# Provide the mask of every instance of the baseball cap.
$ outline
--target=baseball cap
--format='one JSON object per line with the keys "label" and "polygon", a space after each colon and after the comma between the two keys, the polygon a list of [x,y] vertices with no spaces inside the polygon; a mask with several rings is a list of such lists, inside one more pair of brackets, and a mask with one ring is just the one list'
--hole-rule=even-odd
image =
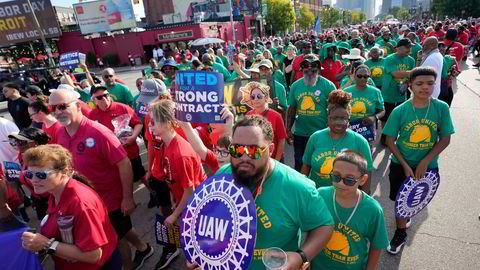
{"label": "baseball cap", "polygon": [[100,84],[96,84],[94,85],[90,88],[90,95],[92,95],[96,93],[96,92],[101,90],[106,91],[109,89],[105,86]]}
{"label": "baseball cap", "polygon": [[397,44],[396,48],[402,47],[403,46],[408,48],[412,47],[412,44],[409,39],[405,38],[401,38]]}
{"label": "baseball cap", "polygon": [[273,69],[273,65],[271,61],[267,59],[262,60],[259,64],[258,67],[259,69],[262,66],[264,66],[270,69]]}
{"label": "baseball cap", "polygon": [[164,61],[163,65],[161,69],[163,72],[163,67],[167,66],[171,66],[177,69],[178,69],[176,62],[173,60],[169,59],[165,61]]}
{"label": "baseball cap", "polygon": [[25,128],[21,130],[18,132],[14,132],[8,135],[8,138],[16,139],[21,141],[32,142],[36,142],[40,144],[44,144],[48,142],[50,139],[50,137],[46,135],[44,131],[40,129],[31,127],[29,128]]}
{"label": "baseball cap", "polygon": [[170,94],[169,90],[165,86],[164,82],[159,79],[148,79],[143,81],[140,91],[139,98],[138,96],[137,102],[147,103],[148,104],[152,102],[160,95],[165,94]]}

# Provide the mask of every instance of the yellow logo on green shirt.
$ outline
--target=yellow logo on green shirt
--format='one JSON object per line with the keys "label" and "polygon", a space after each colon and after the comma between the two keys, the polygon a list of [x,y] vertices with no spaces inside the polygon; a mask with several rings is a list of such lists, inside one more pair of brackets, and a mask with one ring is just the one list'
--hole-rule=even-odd
{"label": "yellow logo on green shirt", "polygon": [[372,76],[372,77],[377,78],[381,77],[383,75],[383,71],[382,68],[376,67],[374,67],[371,72]]}
{"label": "yellow logo on green shirt", "polygon": [[362,114],[366,113],[367,110],[364,102],[360,101],[355,101],[352,107],[352,113],[362,113]]}
{"label": "yellow logo on green shirt", "polygon": [[415,125],[413,132],[411,133],[409,141],[412,143],[426,142],[430,142],[431,140],[431,133],[429,127],[425,125],[417,125],[416,127]]}
{"label": "yellow logo on green shirt", "polygon": [[336,225],[332,235],[329,241],[326,245],[323,251],[326,256],[333,261],[335,261],[346,264],[353,264],[358,263],[360,256],[358,255],[349,255],[352,250],[349,241],[349,236],[353,241],[357,242],[361,240],[360,235],[356,233],[353,229],[341,223],[336,224]]}
{"label": "yellow logo on green shirt", "polygon": [[311,96],[304,96],[301,103],[300,109],[303,110],[311,110],[315,111],[316,107],[314,102]]}
{"label": "yellow logo on green shirt", "polygon": [[326,248],[332,251],[336,251],[343,255],[348,256],[350,248],[349,247],[348,238],[340,232],[338,231],[334,231],[329,241],[326,246]]}
{"label": "yellow logo on green shirt", "polygon": [[319,173],[315,172],[318,176],[323,177],[330,175],[333,169],[333,161],[336,159],[333,157],[329,157],[325,159],[320,169],[320,171]]}

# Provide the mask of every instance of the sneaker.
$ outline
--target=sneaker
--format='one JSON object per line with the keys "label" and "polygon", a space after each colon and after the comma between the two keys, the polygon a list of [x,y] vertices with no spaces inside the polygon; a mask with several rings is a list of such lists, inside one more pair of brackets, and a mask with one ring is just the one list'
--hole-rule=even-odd
{"label": "sneaker", "polygon": [[158,208],[158,200],[156,194],[154,192],[150,192],[150,199],[147,206],[149,209],[154,207],[157,206]]}
{"label": "sneaker", "polygon": [[161,258],[160,259],[157,263],[155,267],[155,270],[162,269],[166,268],[171,262],[173,260],[180,254],[180,250],[176,248],[170,248],[164,247]]}
{"label": "sneaker", "polygon": [[151,244],[147,243],[147,247],[145,251],[142,252],[142,251],[137,250],[134,257],[133,264],[133,269],[136,270],[140,269],[143,265],[146,260],[154,254],[154,249],[149,245]]}
{"label": "sneaker", "polygon": [[407,229],[411,227],[412,220],[410,219],[411,218],[407,219],[406,227]]}
{"label": "sneaker", "polygon": [[389,252],[391,254],[395,255],[399,253],[402,247],[406,242],[407,235],[405,231],[397,229],[388,247],[387,248],[387,252]]}

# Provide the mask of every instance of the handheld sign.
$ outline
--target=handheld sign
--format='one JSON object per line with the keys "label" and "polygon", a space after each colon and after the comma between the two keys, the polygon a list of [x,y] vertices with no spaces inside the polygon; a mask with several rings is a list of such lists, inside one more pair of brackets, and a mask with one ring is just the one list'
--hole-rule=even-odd
{"label": "handheld sign", "polygon": [[[232,81],[225,83],[224,96],[224,100],[226,104],[231,105],[235,108],[235,115],[245,115],[248,111],[252,110],[252,106],[250,100],[250,90],[247,86],[250,82],[254,82],[256,80],[248,79],[237,79]],[[273,87],[272,81],[265,77],[262,77],[258,82],[268,86],[270,90],[269,89],[271,99],[275,99],[275,92]]]}
{"label": "handheld sign", "polygon": [[175,245],[178,249],[180,246],[180,227],[177,225],[169,226],[165,224],[165,217],[161,216],[157,214],[156,216],[155,227],[155,232],[157,244],[162,245]]}
{"label": "handheld sign", "polygon": [[249,190],[236,184],[231,174],[219,174],[208,178],[190,197],[182,219],[181,228],[181,240],[185,256],[188,261],[197,263],[203,269],[239,269],[246,270],[252,258],[256,237],[256,210],[254,200]]}
{"label": "handheld sign", "polygon": [[361,119],[357,120],[355,120],[350,123],[350,128],[357,133],[361,135],[369,142],[375,141],[376,137],[376,133],[375,126],[374,124],[366,123]]}
{"label": "handheld sign", "polygon": [[419,180],[415,180],[410,177],[406,178],[401,187],[396,197],[395,208],[396,216],[400,218],[410,218],[414,216],[427,206],[434,196],[440,183],[440,178],[437,170],[427,170],[423,178]]}
{"label": "handheld sign", "polygon": [[59,63],[60,67],[68,69],[72,69],[77,68],[79,64],[83,64],[85,63],[86,55],[82,53],[76,52],[67,52],[69,53],[64,53],[60,55]]}
{"label": "handheld sign", "polygon": [[17,182],[21,179],[20,178],[21,167],[19,163],[4,161],[4,165],[5,175],[8,182]]}
{"label": "handheld sign", "polygon": [[175,91],[176,113],[176,118],[181,121],[187,122],[206,123],[224,123],[225,121],[221,119],[220,112],[221,111],[224,98],[224,82],[223,75],[217,72],[197,71],[177,71],[175,79]]}

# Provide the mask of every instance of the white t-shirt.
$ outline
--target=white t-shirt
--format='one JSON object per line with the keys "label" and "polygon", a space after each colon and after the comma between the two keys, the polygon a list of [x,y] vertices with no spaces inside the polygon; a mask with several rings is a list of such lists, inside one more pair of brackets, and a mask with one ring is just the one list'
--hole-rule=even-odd
{"label": "white t-shirt", "polygon": [[158,57],[164,57],[164,53],[163,49],[159,48],[158,47],[157,52]]}
{"label": "white t-shirt", "polygon": [[18,153],[16,149],[11,146],[8,141],[8,135],[15,132],[19,132],[18,128],[13,122],[1,117],[0,118],[0,160],[3,164],[3,161],[16,161],[18,157]]}
{"label": "white t-shirt", "polygon": [[441,77],[443,66],[443,56],[439,51],[429,54],[425,61],[422,63],[422,67],[424,67],[428,66],[432,67],[436,70],[437,74],[437,77],[435,83],[434,89],[432,94],[432,98],[436,98],[440,95],[441,89]]}
{"label": "white t-shirt", "polygon": [[158,56],[158,54],[157,49],[154,48],[152,52],[153,52],[153,58],[157,58]]}

